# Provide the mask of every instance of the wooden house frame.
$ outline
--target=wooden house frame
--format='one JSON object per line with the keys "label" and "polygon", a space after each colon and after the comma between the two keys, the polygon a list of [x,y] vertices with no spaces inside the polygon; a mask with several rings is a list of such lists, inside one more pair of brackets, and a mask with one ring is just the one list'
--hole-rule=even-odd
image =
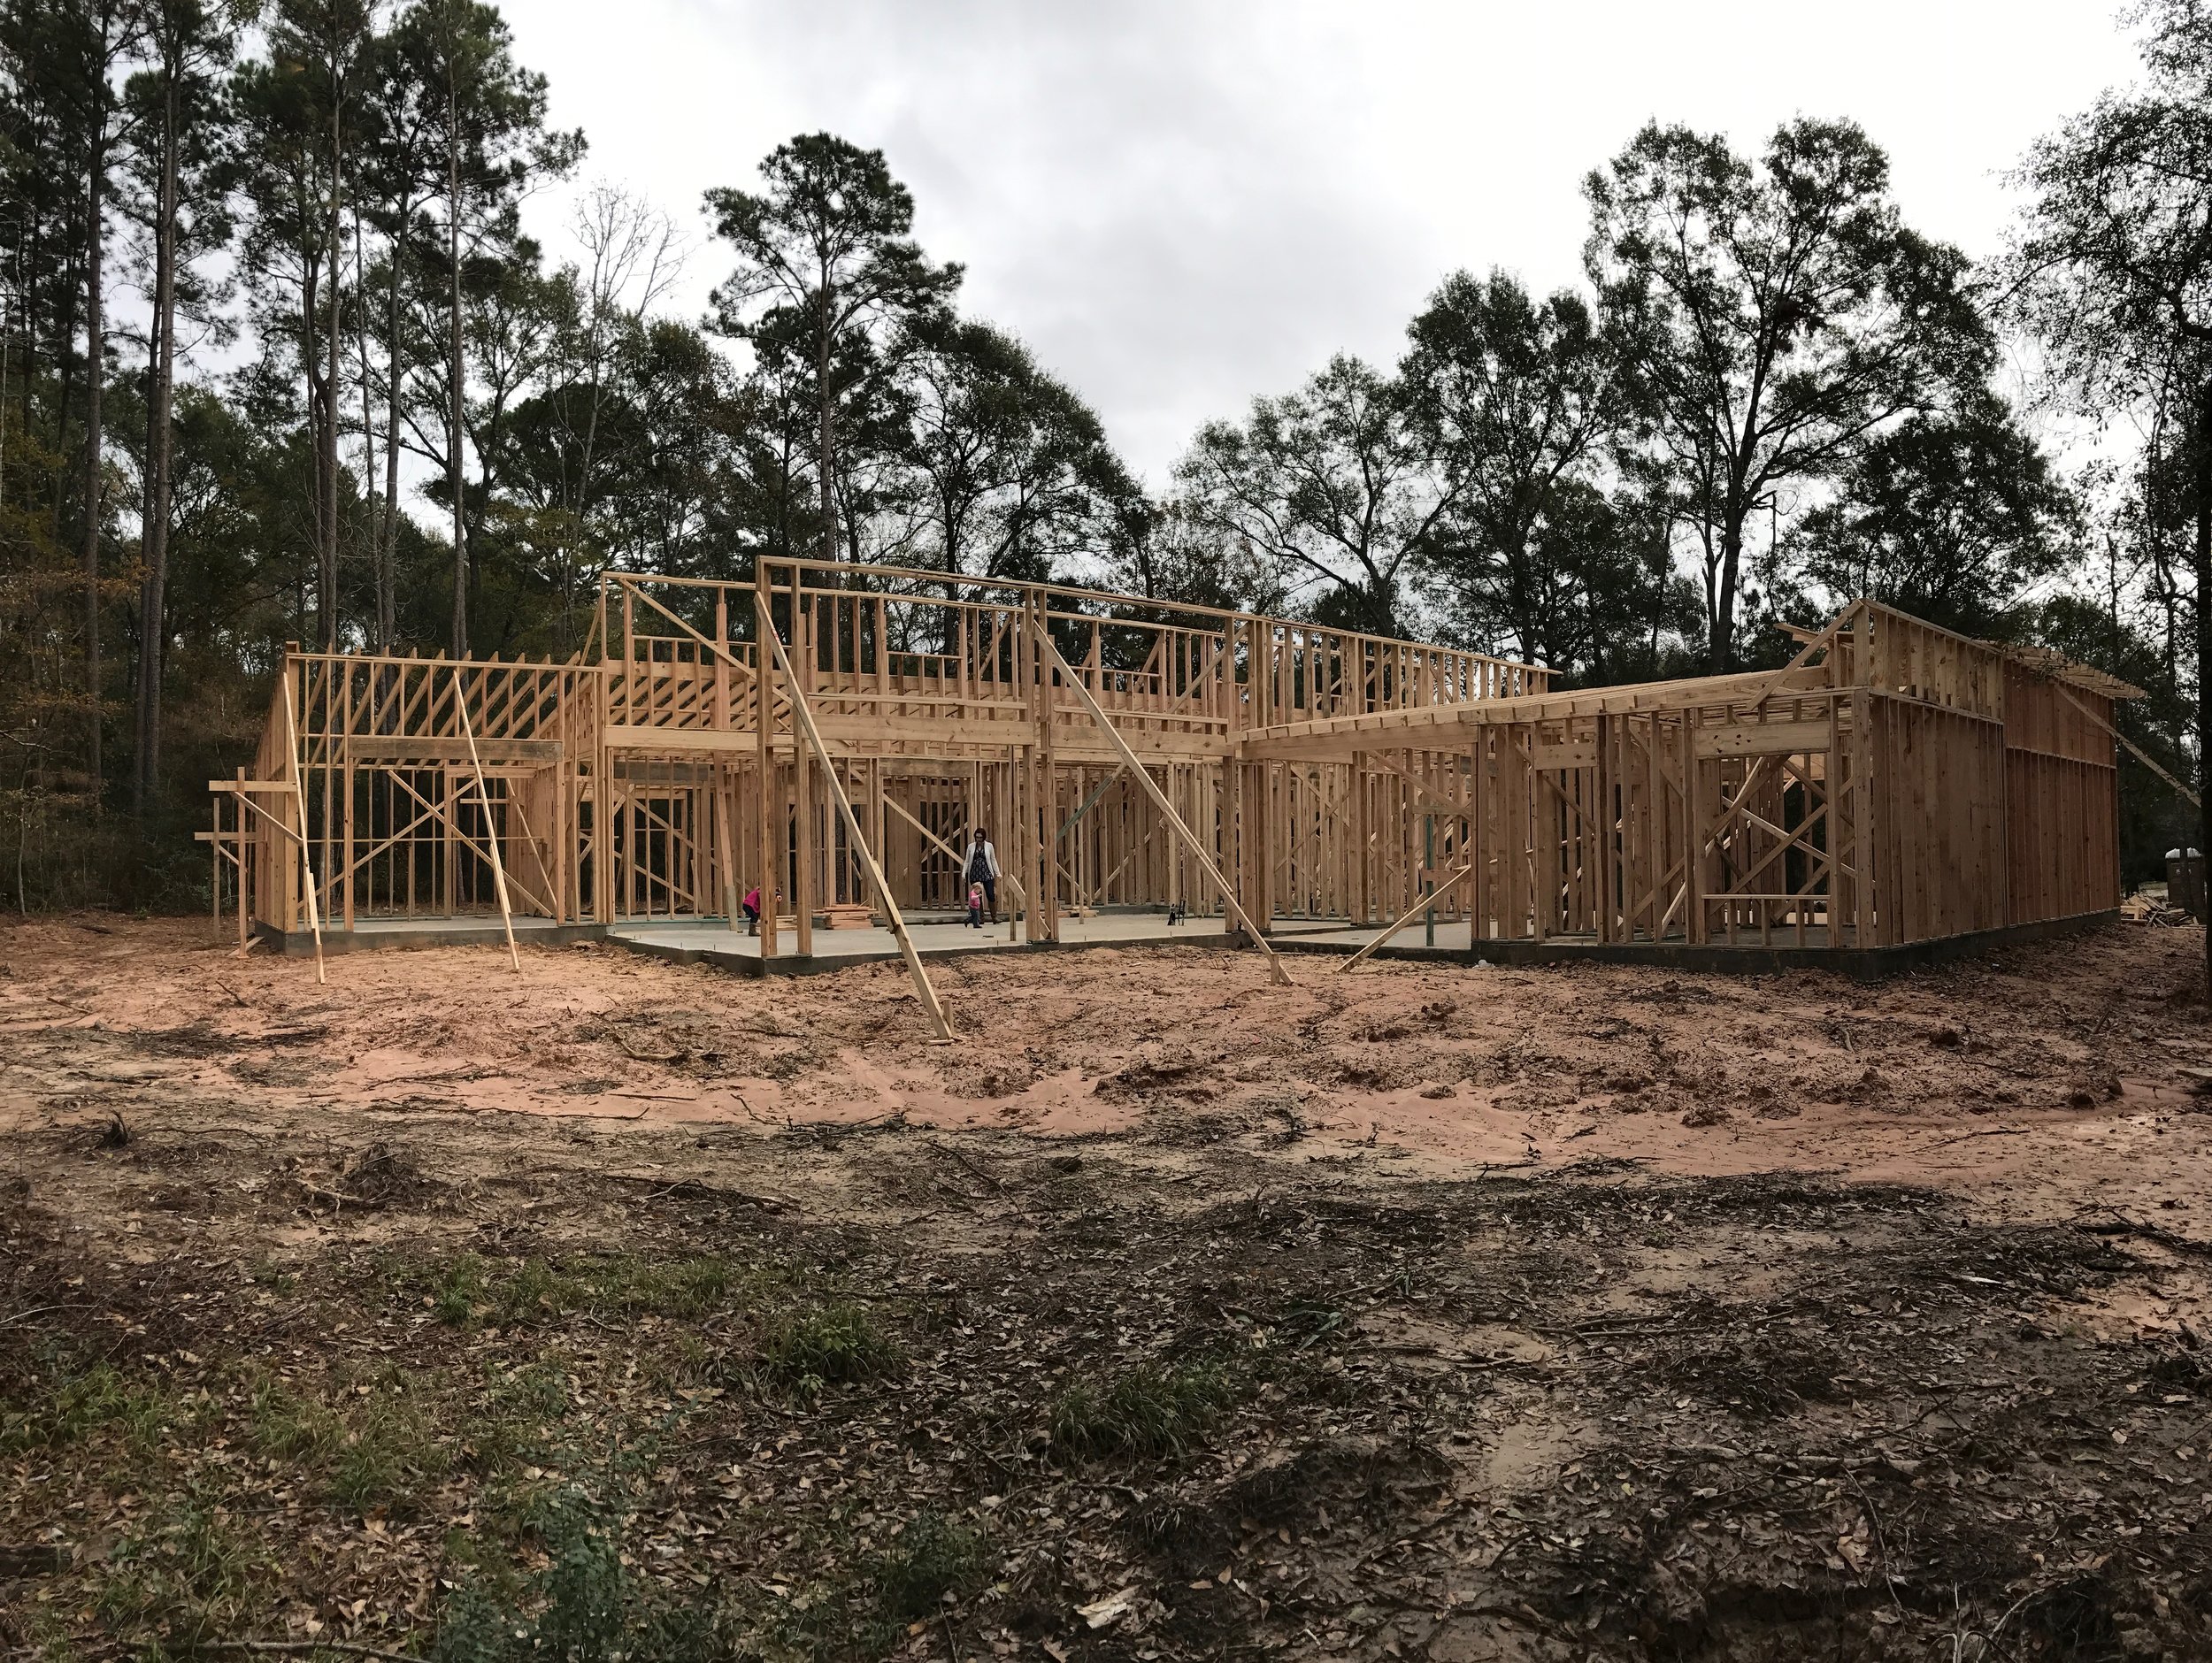
{"label": "wooden house frame", "polygon": [[365,920],[523,915],[576,927],[732,916],[755,885],[764,895],[760,957],[807,956],[829,908],[869,908],[908,943],[902,916],[959,907],[959,854],[972,826],[992,830],[1023,937],[1052,942],[1072,910],[1181,908],[1263,938],[1296,921],[1365,927],[1422,908],[1485,946],[1877,950],[2106,914],[2120,900],[2113,701],[2136,690],[2060,657],[1974,641],[1863,600],[1846,609],[1780,670],[1582,691],[1555,691],[1548,671],[1483,655],[1251,615],[1073,588],[800,560],[764,563],[751,586],[610,572],[585,650],[564,663],[286,652],[255,765],[212,786],[217,890],[239,895],[239,931],[348,932]]}

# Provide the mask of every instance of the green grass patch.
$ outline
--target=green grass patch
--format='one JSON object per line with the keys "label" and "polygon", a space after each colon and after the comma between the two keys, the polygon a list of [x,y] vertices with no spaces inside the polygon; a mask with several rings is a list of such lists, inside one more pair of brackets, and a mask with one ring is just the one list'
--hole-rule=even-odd
{"label": "green grass patch", "polygon": [[902,1363],[902,1353],[865,1307],[855,1302],[835,1302],[780,1315],[768,1324],[760,1339],[758,1356],[762,1371],[810,1397],[829,1383],[857,1383],[894,1374]]}
{"label": "green grass patch", "polygon": [[836,1558],[844,1568],[755,1602],[746,1615],[747,1657],[804,1659],[810,1663],[856,1663],[892,1654],[901,1649],[910,1624],[926,1621],[978,1590],[987,1581],[990,1566],[989,1542],[984,1534],[937,1513],[923,1513],[887,1544],[870,1552],[848,1540]]}
{"label": "green grass patch", "polygon": [[186,1653],[245,1628],[273,1583],[275,1567],[265,1547],[249,1537],[218,1505],[193,1497],[172,1506],[126,1535],[111,1552],[96,1607],[104,1624],[119,1636],[148,1644],[151,1655]]}
{"label": "green grass patch", "polygon": [[1079,1459],[1114,1457],[1144,1458],[1179,1454],[1202,1437],[1236,1395],[1228,1374],[1217,1364],[1194,1363],[1174,1368],[1146,1363],[1125,1370],[1102,1386],[1078,1383],[1064,1391],[1052,1406],[1050,1430],[1054,1449]]}
{"label": "green grass patch", "polygon": [[348,1507],[365,1508],[380,1502],[406,1502],[419,1486],[442,1475],[450,1465],[450,1453],[435,1434],[430,1414],[407,1393],[389,1390],[375,1391],[349,1408],[343,1417],[347,1429],[332,1464],[329,1483],[332,1497]]}
{"label": "green grass patch", "polygon": [[247,1439],[251,1448],[261,1456],[320,1468],[343,1442],[346,1429],[339,1417],[319,1399],[302,1393],[280,1380],[259,1380],[252,1388],[247,1411]]}
{"label": "green grass patch", "polygon": [[489,1311],[488,1278],[484,1261],[473,1253],[463,1253],[434,1274],[432,1290],[425,1298],[438,1320],[448,1326],[463,1327]]}
{"label": "green grass patch", "polygon": [[457,1431],[461,1464],[478,1475],[498,1475],[527,1458],[543,1454],[555,1440],[554,1432],[570,1404],[566,1371],[557,1362],[541,1360],[511,1369],[493,1368],[487,1376],[480,1405],[470,1409],[461,1419]]}
{"label": "green grass patch", "polygon": [[503,1327],[540,1325],[578,1314],[618,1317],[658,1316],[683,1320],[701,1318],[738,1304],[764,1284],[757,1274],[741,1275],[721,1258],[705,1254],[665,1261],[637,1255],[594,1255],[496,1262],[465,1253],[447,1261],[400,1268],[394,1279],[447,1326],[468,1328],[485,1323]]}
{"label": "green grass patch", "polygon": [[284,1269],[266,1253],[257,1255],[248,1271],[249,1278],[257,1286],[280,1293],[290,1293],[297,1288],[299,1280],[297,1274]]}
{"label": "green grass patch", "polygon": [[132,1379],[104,1361],[81,1370],[56,1369],[25,1401],[0,1405],[0,1452],[16,1452],[37,1447],[69,1447],[105,1433],[116,1434],[134,1452],[146,1454],[158,1448],[164,1434],[188,1431],[197,1422],[202,1405],[156,1382]]}
{"label": "green grass patch", "polygon": [[258,1455],[288,1463],[323,1483],[331,1499],[348,1508],[365,1509],[380,1502],[404,1504],[421,1485],[441,1475],[451,1467],[453,1451],[434,1429],[443,1396],[403,1369],[386,1368],[366,1381],[334,1381],[328,1398],[303,1391],[283,1381],[265,1378],[253,1383],[245,1403],[245,1443]]}

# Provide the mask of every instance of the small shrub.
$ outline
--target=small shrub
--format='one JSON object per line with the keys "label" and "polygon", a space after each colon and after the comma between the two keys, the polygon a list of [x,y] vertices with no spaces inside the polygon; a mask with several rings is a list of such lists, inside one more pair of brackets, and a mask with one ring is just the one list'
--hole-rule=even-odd
{"label": "small shrub", "polygon": [[947,1593],[966,1594],[980,1581],[985,1563],[984,1543],[979,1535],[933,1514],[925,1514],[910,1525],[879,1560],[875,1571],[878,1606],[884,1616],[901,1625],[927,1616],[940,1608]]}
{"label": "small shrub", "polygon": [[1171,1369],[1142,1363],[1122,1373],[1102,1389],[1079,1384],[1070,1388],[1054,1404],[1050,1436],[1055,1448],[1080,1458],[1111,1456],[1146,1457],[1180,1453],[1204,1433],[1233,1396],[1226,1375],[1216,1365],[1189,1365]]}
{"label": "small shrub", "polygon": [[556,1659],[601,1659],[617,1655],[624,1629],[627,1588],[617,1545],[592,1527],[579,1507],[562,1507],[547,1534],[549,1561],[543,1576],[544,1607],[535,1624],[534,1652]]}
{"label": "small shrub", "polygon": [[540,1520],[548,1553],[547,1567],[525,1587],[500,1590],[481,1575],[466,1578],[447,1603],[430,1654],[433,1663],[727,1663],[739,1652],[715,1608],[676,1602],[656,1588],[630,1576],[623,1565],[618,1531],[601,1526],[585,1496],[570,1489],[548,1498]]}

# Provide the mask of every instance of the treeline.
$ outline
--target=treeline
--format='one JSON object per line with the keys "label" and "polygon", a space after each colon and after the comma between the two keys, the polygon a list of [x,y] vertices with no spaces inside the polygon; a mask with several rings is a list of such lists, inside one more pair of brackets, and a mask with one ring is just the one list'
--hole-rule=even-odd
{"label": "treeline", "polygon": [[[1397,364],[1336,357],[1299,388],[1204,426],[1159,493],[1136,479],[1086,403],[1010,333],[961,310],[961,272],[914,241],[912,200],[881,156],[824,134],[794,139],[682,223],[617,184],[584,188],[554,251],[525,231],[525,200],[588,167],[587,136],[549,124],[546,81],[518,61],[499,11],[472,0],[273,0],[252,12],[213,0],[0,0],[0,824],[14,847],[1,887],[19,907],[204,899],[206,870],[185,833],[204,812],[204,781],[246,756],[282,645],[565,656],[583,645],[600,572],[612,566],[745,580],[763,556],[824,556],[987,576],[1064,579],[1470,644],[1596,683],[1776,662],[1787,633],[1863,592],[1970,632],[2047,640],[2154,689],[2136,736],[2173,755],[2185,738],[2212,491],[2200,357],[2212,312],[2164,308],[2147,257],[2124,279],[2099,250],[2092,150],[2136,107],[2116,96],[2050,140],[2027,165],[2033,203],[2010,261],[1982,266],[1904,223],[1878,146],[1850,122],[1794,120],[1752,155],[1685,128],[1650,126],[1588,179],[1585,284],[1539,296],[1505,271],[1448,275],[1409,325]],[[2023,332],[2051,343],[2049,391],[2147,424],[2140,469],[2062,474],[1993,379]],[[2196,8],[2175,0],[2152,19],[2149,98],[2176,103],[2175,133],[2212,131]],[[723,276],[703,318],[675,311],[680,274],[701,259]],[[2173,834],[2162,801],[2130,797],[2139,852]],[[2102,201],[2131,221],[2143,191],[2183,189],[2148,172]]]}

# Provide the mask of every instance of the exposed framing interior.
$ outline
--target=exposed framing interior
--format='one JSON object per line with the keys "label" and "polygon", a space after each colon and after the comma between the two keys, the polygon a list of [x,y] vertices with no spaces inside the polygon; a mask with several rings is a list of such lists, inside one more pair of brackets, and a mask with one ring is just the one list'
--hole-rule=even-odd
{"label": "exposed framing interior", "polygon": [[730,917],[758,885],[763,959],[815,953],[814,931],[866,908],[913,956],[903,918],[956,909],[968,829],[992,830],[1016,939],[1057,941],[1071,914],[1119,907],[1221,916],[1257,944],[1292,918],[1367,926],[1415,912],[1467,925],[1470,940],[1875,949],[2105,912],[2120,900],[2113,701],[2137,690],[2064,659],[1971,640],[1864,600],[1849,606],[1778,671],[1582,691],[1555,691],[1545,669],[1441,647],[1094,591],[807,561],[764,563],[751,586],[611,572],[585,651],[562,663],[287,652],[256,764],[211,786],[218,911],[234,894],[238,930],[350,931],[365,920],[501,915],[577,924]]}

